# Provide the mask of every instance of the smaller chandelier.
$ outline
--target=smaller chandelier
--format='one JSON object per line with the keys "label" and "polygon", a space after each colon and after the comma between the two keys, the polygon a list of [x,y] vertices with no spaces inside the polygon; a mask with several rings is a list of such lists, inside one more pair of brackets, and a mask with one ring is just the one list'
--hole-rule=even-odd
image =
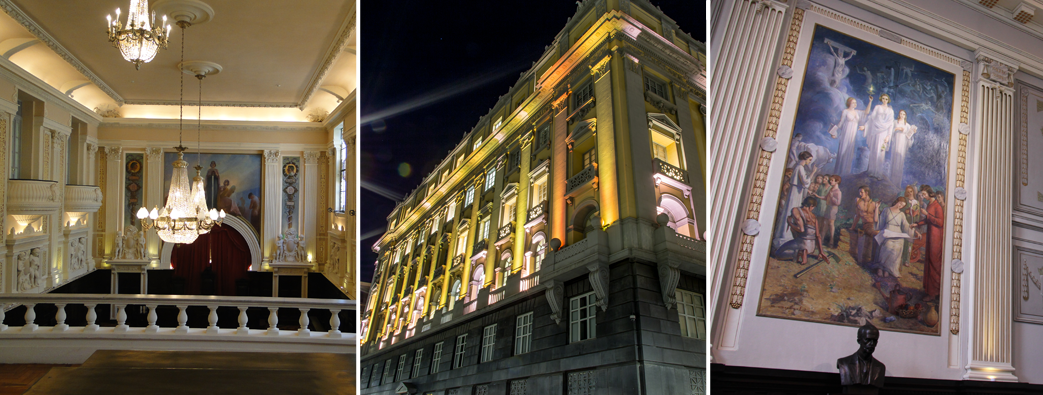
{"label": "smaller chandelier", "polygon": [[111,15],[107,15],[108,25],[108,39],[118,49],[126,60],[134,64],[136,69],[140,69],[140,64],[152,61],[160,49],[167,48],[170,26],[167,22],[167,15],[163,16],[161,25],[153,27],[155,23],[155,13],[149,14],[148,7],[148,0],[130,0],[130,4],[126,27],[120,21],[121,10],[116,8],[116,20],[111,19]]}
{"label": "smaller chandelier", "polygon": [[[179,158],[173,164],[174,172],[166,206],[161,209],[155,206],[151,212],[142,206],[136,214],[141,223],[143,231],[155,227],[160,238],[165,242],[179,244],[189,244],[195,241],[200,234],[204,234],[214,227],[221,225],[226,215],[222,209],[219,213],[215,208],[207,211],[205,207],[205,202],[202,196],[202,189],[191,191],[188,180],[187,169],[188,164],[183,158],[184,146],[177,147]],[[203,180],[199,175],[200,166],[197,170],[196,181],[201,185]]]}

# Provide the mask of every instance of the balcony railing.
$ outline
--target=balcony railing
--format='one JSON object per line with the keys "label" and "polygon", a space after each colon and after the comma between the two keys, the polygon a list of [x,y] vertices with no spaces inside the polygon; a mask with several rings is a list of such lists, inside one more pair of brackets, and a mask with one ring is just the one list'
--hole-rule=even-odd
{"label": "balcony railing", "polygon": [[[24,325],[20,327],[2,325],[6,313],[0,308],[0,338],[35,338],[51,336],[63,338],[93,338],[139,340],[157,340],[166,337],[172,340],[196,339],[203,340],[235,339],[242,335],[283,342],[323,339],[338,339],[337,343],[354,344],[355,333],[342,334],[339,313],[343,310],[356,310],[356,301],[328,299],[161,295],[37,294],[0,294],[0,305],[12,304],[25,306]],[[282,332],[278,327],[278,309],[295,309],[300,311],[299,330]],[[310,332],[309,310],[327,310],[331,312],[329,332]],[[209,308],[208,326],[204,328],[190,328],[188,324],[188,306],[204,306]],[[37,304],[54,304],[57,308],[54,327],[42,327],[36,324],[37,315],[35,309]],[[269,310],[267,330],[249,329],[247,311],[251,307],[265,308]],[[239,311],[237,329],[220,329],[217,311],[218,307],[236,307]],[[127,307],[132,305],[148,307],[147,327],[132,327],[127,324]],[[100,327],[96,322],[98,315],[95,309],[97,305],[112,304],[116,310],[116,327]],[[68,318],[65,307],[69,305],[82,305],[86,307],[85,326],[75,327],[65,324]],[[177,306],[177,327],[160,327],[157,306]],[[117,338],[111,334],[120,334]]]}
{"label": "balcony railing", "polygon": [[465,258],[463,254],[460,254],[455,257],[454,256],[453,263],[451,269],[456,269],[462,266],[466,258]]}
{"label": "balcony railing", "polygon": [[531,289],[539,284],[539,274],[535,273],[527,277],[521,278],[520,285],[520,292],[524,292]]}
{"label": "balcony railing", "polygon": [[476,255],[481,252],[487,250],[488,244],[486,239],[482,239],[476,243],[473,249],[473,251],[472,256]]}
{"label": "balcony railing", "polygon": [[508,223],[510,224],[505,225],[498,230],[498,240],[501,240],[509,236],[513,233],[514,228],[513,223]]}
{"label": "balcony railing", "polygon": [[437,279],[441,277],[443,275],[445,271],[444,266],[439,265],[441,266],[436,267],[433,278]]}
{"label": "balcony railing", "polygon": [[505,293],[505,289],[501,288],[500,290],[490,293],[488,297],[488,305],[492,305],[504,299]]}
{"label": "balcony railing", "polygon": [[682,183],[689,184],[688,177],[688,173],[680,168],[670,164],[657,158],[658,159],[654,159],[655,174],[660,174]]}
{"label": "balcony railing", "polygon": [[528,212],[527,219],[528,222],[534,221],[544,215],[547,210],[548,202],[549,201],[545,200],[531,207]]}
{"label": "balcony railing", "polygon": [[586,167],[578,173],[567,180],[566,195],[572,194],[575,191],[581,187],[593,181],[596,181],[598,174],[597,168],[594,164]]}

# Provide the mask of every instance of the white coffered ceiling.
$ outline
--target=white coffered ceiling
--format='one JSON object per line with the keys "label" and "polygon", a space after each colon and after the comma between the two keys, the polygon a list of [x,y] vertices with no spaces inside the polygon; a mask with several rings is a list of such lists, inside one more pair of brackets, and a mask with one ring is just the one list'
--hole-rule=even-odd
{"label": "white coffered ceiling", "polygon": [[[203,85],[203,119],[282,121],[307,121],[309,114],[333,110],[356,87],[355,14],[354,0],[204,0],[214,9],[214,18],[208,22],[190,27],[185,32],[185,59],[216,62],[224,68],[221,73],[205,79]],[[105,16],[118,7],[126,11],[129,0],[0,0],[0,54],[63,93],[71,91],[72,98],[89,108],[119,106],[124,118],[178,118],[179,73],[177,69],[182,41],[180,28],[172,27],[169,48],[160,52],[153,61],[135,70],[107,40]],[[198,98],[198,81],[185,75],[185,100],[193,104]],[[196,110],[185,111],[194,118]]]}

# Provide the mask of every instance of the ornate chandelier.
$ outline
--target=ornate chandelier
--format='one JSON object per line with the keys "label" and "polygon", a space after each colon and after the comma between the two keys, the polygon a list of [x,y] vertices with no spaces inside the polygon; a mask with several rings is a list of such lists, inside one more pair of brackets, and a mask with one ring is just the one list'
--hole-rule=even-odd
{"label": "ornate chandelier", "polygon": [[[213,226],[220,225],[226,215],[223,210],[207,209],[204,193],[203,179],[200,175],[201,166],[196,166],[197,174],[191,185],[188,181],[188,163],[183,156],[187,148],[182,144],[183,121],[183,83],[184,48],[182,44],[181,61],[178,66],[181,74],[179,129],[179,146],[175,147],[178,153],[178,160],[173,163],[173,172],[166,204],[161,210],[155,207],[150,212],[143,207],[136,213],[145,231],[155,227],[160,238],[165,242],[179,244],[189,244],[195,241],[199,235],[207,233]],[[182,30],[182,43],[184,43],[184,31],[189,24],[178,23]]]}
{"label": "ornate chandelier", "polygon": [[162,23],[155,27],[155,13],[149,14],[148,0],[130,0],[130,4],[126,27],[119,20],[121,12],[119,8],[116,9],[116,20],[111,19],[111,15],[107,15],[109,41],[118,49],[126,60],[134,64],[136,69],[140,69],[140,64],[152,61],[158,53],[158,50],[167,48],[170,26],[167,22],[167,15],[162,16]]}

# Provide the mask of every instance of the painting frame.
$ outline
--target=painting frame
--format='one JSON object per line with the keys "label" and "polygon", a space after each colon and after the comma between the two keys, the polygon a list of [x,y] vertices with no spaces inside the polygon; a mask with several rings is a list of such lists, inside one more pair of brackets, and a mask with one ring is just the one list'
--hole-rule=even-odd
{"label": "painting frame", "polygon": [[[965,165],[962,161],[957,165],[957,156],[966,154],[966,137],[959,134],[959,124],[967,122],[966,113],[969,98],[968,63],[917,43],[896,37],[897,41],[883,38],[880,30],[870,25],[855,23],[846,24],[828,18],[808,14],[797,42],[791,76],[783,76],[786,70],[779,70],[779,79],[788,79],[790,85],[778,119],[780,130],[776,136],[778,150],[772,159],[772,166],[769,170],[767,190],[760,219],[763,228],[754,248],[759,251],[753,259],[754,265],[765,265],[761,268],[751,267],[751,272],[759,271],[764,274],[752,286],[759,287],[756,317],[777,318],[817,323],[853,326],[857,324],[803,318],[765,312],[761,305],[765,305],[767,284],[773,280],[771,268],[775,246],[771,244],[784,202],[780,201],[785,183],[784,170],[787,166],[789,148],[794,139],[797,117],[807,77],[805,72],[811,67],[812,43],[818,29],[825,28],[861,41],[866,44],[933,67],[952,75],[949,105],[944,113],[949,117],[944,125],[944,134],[948,139],[946,149],[939,152],[944,161],[945,172],[939,188],[945,201],[944,214],[945,223],[942,232],[942,253],[937,306],[938,322],[929,330],[911,330],[877,325],[882,330],[886,330],[938,336],[948,321],[950,264],[953,255],[955,206],[952,196],[957,183],[955,173]],[[962,215],[958,223],[962,227]],[[962,214],[962,200],[959,204]]]}
{"label": "painting frame", "polygon": [[[1043,269],[1043,250],[1016,245],[1013,245],[1013,261],[1017,266],[1013,272],[1014,321],[1036,324],[1043,324],[1043,293],[1040,289],[1043,285],[1043,274],[1033,275]],[[1038,298],[1036,303],[1039,307],[1039,312],[1034,314],[1028,311],[1027,302]],[[1029,265],[1028,258],[1036,258],[1037,264]]]}
{"label": "painting frame", "polygon": [[[1014,181],[1015,189],[1013,210],[1043,217],[1043,173],[1034,180],[1029,169],[1043,168],[1043,157],[1030,157],[1027,152],[1039,152],[1032,149],[1037,148],[1043,151],[1043,133],[1030,133],[1030,130],[1038,130],[1043,127],[1043,111],[1037,111],[1030,116],[1031,102],[1034,98],[1037,110],[1043,102],[1043,89],[1019,80],[1016,83],[1016,94],[1018,107],[1017,134],[1013,140],[1014,156],[1018,159],[1014,169]],[[1027,197],[1026,192],[1030,189],[1035,189],[1037,193],[1037,199],[1033,200]]]}
{"label": "painting frame", "polygon": [[[217,165],[219,179],[239,188],[238,190],[233,189],[228,197],[236,208],[241,212],[251,211],[254,206],[258,209],[256,213],[243,214],[237,215],[244,223],[248,224],[257,240],[261,240],[265,217],[264,203],[265,195],[264,161],[262,152],[253,151],[237,152],[231,151],[223,152],[186,152],[183,159],[189,163],[188,175],[190,183],[195,174],[195,167],[197,163],[203,167],[201,174],[205,180],[210,180],[211,162],[220,161],[232,161],[232,165],[226,166],[221,164]],[[172,177],[173,169],[172,164],[177,158],[178,152],[163,150],[163,196],[161,204],[165,205]],[[229,167],[238,170],[246,169],[245,175],[237,177],[234,184],[220,169]],[[210,202],[219,199],[219,193],[210,193],[207,186],[208,208],[226,209]],[[230,210],[226,210],[228,215],[234,215]]]}

